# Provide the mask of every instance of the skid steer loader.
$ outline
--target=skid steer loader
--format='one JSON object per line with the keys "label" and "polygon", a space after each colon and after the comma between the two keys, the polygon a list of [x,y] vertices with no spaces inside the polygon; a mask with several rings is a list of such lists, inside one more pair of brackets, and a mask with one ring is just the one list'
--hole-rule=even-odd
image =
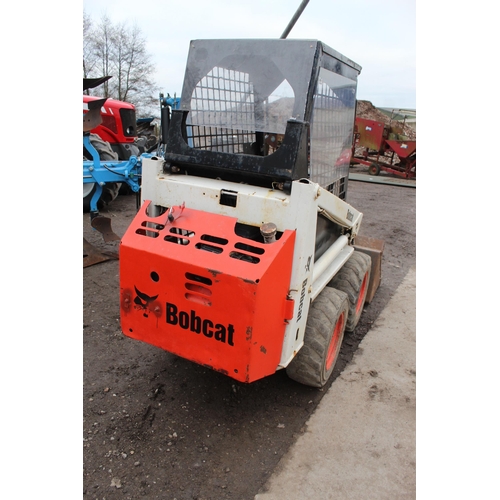
{"label": "skid steer loader", "polygon": [[323,387],[333,371],[345,331],[355,330],[365,302],[371,270],[371,257],[353,248],[363,215],[346,202],[350,156],[355,116],[357,79],[362,67],[318,40],[274,39],[198,40],[191,41],[179,110],[172,111],[164,155],[142,160],[142,206],[120,242],[120,307],[122,333],[215,370],[246,384],[284,369],[293,380],[314,387]]}

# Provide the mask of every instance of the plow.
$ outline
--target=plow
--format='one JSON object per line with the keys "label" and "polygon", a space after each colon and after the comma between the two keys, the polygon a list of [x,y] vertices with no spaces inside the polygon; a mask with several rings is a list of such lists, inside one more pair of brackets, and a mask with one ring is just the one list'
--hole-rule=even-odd
{"label": "plow", "polygon": [[[134,105],[112,99],[84,96],[83,133],[83,210],[89,212],[91,227],[101,234],[105,243],[119,241],[120,237],[111,228],[111,219],[100,214],[100,207],[111,203],[122,189],[136,194],[138,210],[140,205],[140,193],[143,159],[152,157],[154,153],[145,150],[137,136],[135,110]],[[101,251],[84,238],[83,243],[83,268],[112,259],[118,259],[118,253],[110,251]],[[171,109],[178,105],[179,99],[160,95],[161,112],[164,134],[166,133]],[[112,77],[106,76],[99,78],[83,78],[83,91],[100,86]],[[163,138],[153,149],[163,148]]]}
{"label": "plow", "polygon": [[[104,242],[118,241],[120,237],[114,233],[111,227],[111,220],[99,213],[99,205],[103,196],[109,193],[117,193],[108,197],[108,201],[112,201],[117,194],[121,184],[126,183],[133,192],[138,192],[140,188],[139,184],[141,164],[137,157],[133,155],[126,161],[119,161],[110,148],[105,154],[100,146],[106,143],[98,136],[90,132],[101,125],[103,121],[101,110],[107,99],[94,99],[87,103],[87,112],[83,114],[83,147],[84,151],[83,164],[83,183],[84,209],[87,202],[92,228],[102,234]],[[83,237],[83,268],[112,259],[118,259],[118,254],[114,252],[101,251]],[[83,91],[100,85],[110,77],[104,77],[97,79],[83,79]]]}

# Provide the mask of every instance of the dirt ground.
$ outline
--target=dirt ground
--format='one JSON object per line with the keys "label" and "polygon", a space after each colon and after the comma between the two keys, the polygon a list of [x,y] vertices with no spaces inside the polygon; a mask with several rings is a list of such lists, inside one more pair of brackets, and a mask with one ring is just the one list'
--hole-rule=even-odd
{"label": "dirt ground", "polygon": [[[83,396],[84,400],[83,431],[83,498],[88,499],[160,499],[251,500],[270,476],[281,457],[303,431],[304,425],[332,382],[350,361],[359,343],[396,290],[410,268],[416,264],[416,188],[350,181],[346,200],[364,214],[361,234],[384,240],[385,246],[382,264],[382,282],[372,302],[366,306],[356,331],[345,337],[339,361],[327,386],[322,390],[305,387],[289,379],[284,371],[249,385],[239,383],[218,373],[176,357],[159,349],[128,338],[121,333],[119,321],[119,269],[117,260],[111,260],[83,269],[84,296],[83,313]],[[122,237],[136,210],[135,195],[120,195],[102,214],[111,217],[114,231]],[[102,250],[118,251],[118,242],[104,244],[100,234],[91,228],[88,214],[83,213],[83,236]],[[394,178],[382,173],[380,178]]]}

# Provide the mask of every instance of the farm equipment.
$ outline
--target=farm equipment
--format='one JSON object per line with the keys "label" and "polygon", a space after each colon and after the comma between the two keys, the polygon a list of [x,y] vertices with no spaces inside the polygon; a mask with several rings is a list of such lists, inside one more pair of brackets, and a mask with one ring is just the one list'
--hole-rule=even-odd
{"label": "farm equipment", "polygon": [[[116,100],[84,95],[83,134],[83,208],[90,213],[92,227],[102,233],[105,242],[121,239],[111,229],[110,219],[99,214],[99,206],[103,203],[108,204],[117,197],[121,186],[126,186],[129,191],[139,194],[142,163],[143,158],[153,155],[145,151],[148,139],[137,135],[137,125],[135,108],[132,104]],[[169,116],[172,107],[178,106],[178,100],[160,95],[161,111],[162,116]],[[102,84],[111,76],[93,79],[83,79],[83,91]],[[96,263],[100,259],[87,259],[87,263]],[[153,149],[158,146],[156,139],[149,147]],[[90,249],[88,242],[84,242],[84,248]]]}
{"label": "farm equipment", "polygon": [[[145,124],[149,124],[153,119],[136,119],[135,106],[130,103],[112,99],[105,99],[83,94],[83,106],[84,116],[92,108],[95,115],[91,124],[92,128],[86,127],[84,138],[84,160],[95,163],[96,155],[101,160],[114,163],[112,167],[107,164],[100,174],[98,180],[96,175],[89,175],[84,166],[83,203],[84,212],[92,212],[96,210],[95,201],[99,205],[108,204],[115,199],[121,191],[130,192],[136,192],[135,184],[140,177],[140,157],[145,153],[149,153],[157,148],[159,144],[156,136],[148,128]],[[180,98],[160,95],[161,115],[168,115],[171,109],[178,107]],[[84,91],[102,84],[111,76],[94,79],[84,79]],[[126,161],[130,161],[129,170],[133,171],[134,183],[130,184],[122,177],[127,168]],[[104,182],[100,196],[91,203],[98,185]],[[118,175],[108,177],[105,172],[110,172],[110,168]],[[96,172],[95,168],[90,172]],[[92,181],[89,177],[95,177]]]}
{"label": "farm equipment", "polygon": [[369,288],[372,260],[367,253],[353,249],[363,214],[347,203],[349,166],[355,115],[357,79],[362,67],[318,40],[292,40],[282,39],[194,40],[190,45],[179,110],[173,110],[163,155],[144,158],[142,164],[141,207],[120,242],[120,315],[122,332],[127,336],[153,345],[224,374],[242,383],[251,383],[284,368],[291,379],[309,386],[322,387],[328,381],[338,356],[345,331],[352,332],[359,321]]}
{"label": "farm equipment", "polygon": [[[355,121],[355,129],[351,162],[368,166],[369,173],[374,176],[379,175],[381,170],[407,179],[416,179],[416,140],[409,140],[403,133],[401,127],[396,124],[389,125],[378,121],[357,117]],[[363,148],[360,154],[355,151]]]}
{"label": "farm equipment", "polygon": [[[108,104],[108,99],[88,96],[84,96],[83,131],[83,189],[84,211],[87,207],[90,214],[92,227],[102,233],[106,242],[120,239],[112,230],[109,218],[100,216],[98,206],[104,194],[108,203],[117,196],[121,184],[126,183],[134,193],[140,190],[140,163],[137,156],[127,153],[127,151],[136,152],[137,148],[133,145],[135,134],[135,111],[132,105],[118,101]],[[96,79],[83,79],[83,90],[100,85],[111,77],[108,76]],[[117,152],[113,150],[111,144],[123,155],[129,158],[125,161],[119,161]],[[86,253],[88,258],[89,243],[84,241],[84,258]],[[88,265],[95,263],[98,259],[92,258],[87,260]],[[115,142],[110,143],[105,139],[110,139]]]}
{"label": "farm equipment", "polygon": [[[166,97],[161,92],[159,98],[161,113],[160,121],[154,116],[143,118],[139,118],[137,121],[137,132],[141,139],[144,143],[146,152],[156,151],[158,155],[161,154],[160,150],[164,141],[160,134],[168,130],[168,123],[170,116],[170,111],[173,109],[178,109],[180,102],[180,98],[176,96],[172,97],[168,93]],[[164,122],[162,127],[161,121]]]}
{"label": "farm equipment", "polygon": [[[83,151],[84,161],[91,161],[95,163],[96,159],[111,162],[120,162],[129,160],[131,156],[138,157],[142,152],[138,141],[135,108],[132,104],[112,99],[105,99],[84,94],[83,99],[84,125],[84,147]],[[84,162],[83,210],[90,213],[97,211],[97,203],[101,206],[109,204],[118,196],[123,180],[121,176],[117,178],[103,180],[107,175],[95,175],[90,174],[97,171],[92,166],[90,171],[86,171]],[[91,88],[95,88],[111,78],[110,76],[93,79],[84,79],[83,86],[84,92]],[[93,119],[84,117],[92,109]],[[96,197],[95,193],[100,191],[100,195]]]}

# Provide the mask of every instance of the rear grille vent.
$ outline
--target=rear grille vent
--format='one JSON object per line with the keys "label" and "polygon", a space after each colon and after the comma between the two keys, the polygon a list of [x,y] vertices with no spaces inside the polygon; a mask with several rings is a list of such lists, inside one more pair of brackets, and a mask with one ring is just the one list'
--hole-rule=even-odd
{"label": "rear grille vent", "polygon": [[260,261],[260,259],[256,257],[246,254],[239,252],[232,251],[229,255],[232,258],[250,263],[254,264],[258,264]]}
{"label": "rear grille vent", "polygon": [[249,245],[244,243],[239,243],[239,242],[235,244],[235,248],[259,255],[261,255],[265,252],[263,248],[260,248]]}
{"label": "rear grille vent", "polygon": [[204,241],[207,241],[215,244],[222,245],[227,245],[228,241],[227,239],[209,235],[205,234],[203,234],[200,239]]}
{"label": "rear grille vent", "polygon": [[179,228],[171,228],[169,232],[173,234],[164,236],[165,241],[176,244],[185,245],[189,244],[189,240],[186,238],[192,238],[195,233],[191,231]]}
{"label": "rear grille vent", "polygon": [[198,243],[194,246],[198,249],[217,254],[223,253],[223,248],[220,247],[227,245],[228,241],[227,239],[206,234],[204,234],[199,238],[203,241],[206,241],[213,244],[202,243]]}
{"label": "rear grille vent", "polygon": [[187,291],[184,295],[186,299],[201,305],[211,306],[212,304],[209,298],[212,296],[212,290],[208,287],[212,286],[212,280],[202,276],[190,273],[186,273],[185,276],[188,281],[184,284]]}
{"label": "rear grille vent", "polygon": [[186,273],[185,276],[187,280],[193,281],[197,283],[202,283],[209,286],[212,286],[212,279],[208,278],[198,275],[191,273]]}
{"label": "rear grille vent", "polygon": [[139,228],[136,230],[136,234],[143,236],[146,236],[152,238],[157,238],[159,235],[159,233],[155,231],[146,230],[146,229]]}
{"label": "rear grille vent", "polygon": [[198,243],[195,245],[197,249],[202,250],[213,253],[218,254],[222,253],[223,249],[219,247],[202,243]]}
{"label": "rear grille vent", "polygon": [[[157,222],[159,216],[155,216],[156,220],[145,220],[140,223],[140,227],[136,227],[135,233],[141,236],[157,239],[175,245],[193,248],[214,255],[223,255],[227,257],[252,264],[257,264],[262,261],[259,257],[266,253],[258,227],[237,223],[234,227],[234,235],[249,242],[231,240],[214,234],[203,233],[197,237],[201,232],[196,225],[197,231],[170,225],[170,222],[163,219]],[[155,205],[153,210],[155,214],[160,208],[165,214],[165,208]],[[283,234],[278,232],[276,240]],[[191,292],[198,293],[193,289],[187,289]]]}

